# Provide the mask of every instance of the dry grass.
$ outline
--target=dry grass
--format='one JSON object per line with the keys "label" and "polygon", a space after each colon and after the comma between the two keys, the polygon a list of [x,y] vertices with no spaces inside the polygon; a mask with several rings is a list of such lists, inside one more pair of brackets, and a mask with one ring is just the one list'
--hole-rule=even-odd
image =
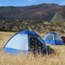
{"label": "dry grass", "polygon": [[[4,53],[6,54],[2,54],[2,51],[5,44],[11,36],[12,36],[16,33],[10,32],[0,32],[0,65],[65,65],[65,46],[63,45],[49,45],[51,48],[55,50],[56,54],[54,54],[54,53],[48,56],[48,55],[42,57],[41,54],[36,57],[34,57],[32,53],[30,53],[28,58],[23,56],[22,57],[22,52],[21,55],[17,56],[18,57],[12,56],[11,55]],[[41,37],[45,35],[43,34],[41,34]],[[45,32],[45,34],[46,34],[46,33]]]}

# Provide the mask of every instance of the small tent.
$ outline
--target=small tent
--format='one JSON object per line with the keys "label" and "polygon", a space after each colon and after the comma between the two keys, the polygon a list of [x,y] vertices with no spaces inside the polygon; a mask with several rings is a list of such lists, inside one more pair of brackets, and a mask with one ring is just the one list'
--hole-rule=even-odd
{"label": "small tent", "polygon": [[[13,54],[14,55],[18,55],[22,52],[21,51],[25,53],[27,52],[28,54],[29,51],[33,51],[32,52],[36,50],[40,51],[43,51],[41,52],[46,53],[47,46],[46,45],[43,40],[39,35],[32,31],[28,30],[24,30],[24,31],[19,32],[10,38],[7,43],[6,43],[4,47],[3,52],[4,54],[4,52]],[[39,49],[39,47],[40,47],[40,48]],[[40,50],[40,49],[41,49],[42,50]]]}
{"label": "small tent", "polygon": [[64,44],[64,43],[61,37],[57,34],[53,32],[49,33],[43,38],[43,39],[45,43],[55,45],[60,45]]}

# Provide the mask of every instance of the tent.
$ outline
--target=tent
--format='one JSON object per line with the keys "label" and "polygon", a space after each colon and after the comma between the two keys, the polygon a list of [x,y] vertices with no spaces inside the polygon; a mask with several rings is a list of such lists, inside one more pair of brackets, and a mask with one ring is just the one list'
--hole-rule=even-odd
{"label": "tent", "polygon": [[24,30],[24,31],[19,32],[10,38],[7,43],[6,43],[4,47],[3,52],[4,54],[4,52],[13,54],[14,55],[18,55],[22,52],[21,51],[26,54],[27,53],[31,51],[34,52],[35,50],[42,51],[45,55],[46,53],[47,47],[42,38],[36,33],[32,31],[28,30]]}
{"label": "tent", "polygon": [[61,37],[57,34],[53,32],[52,32],[50,33],[49,33],[46,35],[45,36],[43,39],[45,43],[55,45],[60,45],[64,44],[64,43]]}

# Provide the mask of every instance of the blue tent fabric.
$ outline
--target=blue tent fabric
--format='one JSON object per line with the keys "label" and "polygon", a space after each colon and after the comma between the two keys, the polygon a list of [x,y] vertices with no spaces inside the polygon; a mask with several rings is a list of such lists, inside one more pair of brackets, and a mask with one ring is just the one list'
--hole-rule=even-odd
{"label": "blue tent fabric", "polygon": [[36,33],[29,30],[24,30],[26,31],[19,32],[19,34],[26,34],[35,35],[39,35],[37,34]]}
{"label": "blue tent fabric", "polygon": [[[30,51],[30,46],[31,42],[30,44],[30,38],[35,38],[39,40],[43,46],[44,48],[45,49],[47,49],[48,51],[48,49],[42,38],[36,33],[32,31],[28,30],[24,30],[24,31],[19,32],[14,35],[8,40],[3,49],[3,54],[4,52],[9,53],[13,55],[18,55],[22,52],[27,53]],[[46,50],[44,50],[43,51],[43,53],[46,54]],[[33,39],[31,40],[35,41]],[[32,51],[33,51],[33,50],[32,49]]]}
{"label": "blue tent fabric", "polygon": [[48,34],[53,34],[58,35],[56,33],[52,32]]}
{"label": "blue tent fabric", "polygon": [[61,37],[57,34],[53,32],[49,33],[43,38],[43,39],[45,43],[55,45],[63,45],[64,43]]}
{"label": "blue tent fabric", "polygon": [[50,44],[56,45],[54,40],[44,40],[45,43]]}

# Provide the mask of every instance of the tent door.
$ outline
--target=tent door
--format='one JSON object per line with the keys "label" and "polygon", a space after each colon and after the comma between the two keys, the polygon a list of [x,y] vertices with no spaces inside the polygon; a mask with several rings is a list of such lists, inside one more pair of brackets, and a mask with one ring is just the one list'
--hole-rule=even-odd
{"label": "tent door", "polygon": [[38,55],[41,51],[42,53],[42,51],[44,48],[43,49],[43,44],[39,41],[37,37],[30,37],[29,41],[29,45],[30,45],[29,49],[35,53],[36,52],[37,53],[38,51]]}

